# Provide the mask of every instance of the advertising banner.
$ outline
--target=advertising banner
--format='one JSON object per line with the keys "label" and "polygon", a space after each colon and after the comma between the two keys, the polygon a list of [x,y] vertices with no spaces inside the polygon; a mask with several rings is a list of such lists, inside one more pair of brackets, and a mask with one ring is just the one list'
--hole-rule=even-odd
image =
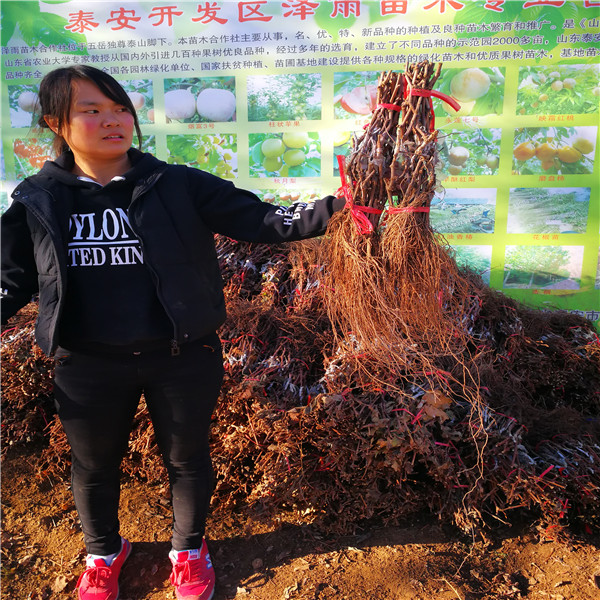
{"label": "advertising banner", "polygon": [[152,2],[62,0],[17,1],[1,2],[2,35],[2,184],[0,210],[6,210],[15,185],[51,158],[49,136],[35,127],[38,85],[43,75],[55,68],[81,63],[104,69],[123,84],[139,113],[144,149],[169,162],[187,164],[233,180],[240,187],[254,190],[262,199],[285,205],[335,192],[341,185],[337,156],[349,153],[353,134],[362,131],[376,103],[377,78],[382,71],[404,70],[406,64],[426,60],[444,65],[434,89],[454,97],[461,104],[458,111],[437,98],[432,100],[439,137],[439,184],[431,209],[431,225],[455,248],[457,260],[481,274],[490,286],[533,307],[574,311],[598,324],[600,316],[600,181],[598,161],[600,86],[600,0],[567,1],[475,0],[380,0]]}

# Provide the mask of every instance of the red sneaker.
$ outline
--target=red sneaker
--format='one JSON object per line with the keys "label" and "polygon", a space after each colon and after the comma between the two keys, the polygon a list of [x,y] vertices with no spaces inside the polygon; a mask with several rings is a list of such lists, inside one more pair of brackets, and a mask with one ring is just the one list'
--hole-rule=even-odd
{"label": "red sneaker", "polygon": [[170,581],[175,587],[177,600],[211,600],[214,594],[215,586],[215,575],[205,540],[203,540],[202,547],[198,549],[179,552],[172,550],[169,555],[173,567],[170,577]]}
{"label": "red sneaker", "polygon": [[94,559],[92,564],[88,564],[84,573],[80,576],[77,584],[79,600],[118,600],[119,594],[119,590],[118,579],[122,565],[128,557],[131,551],[131,544],[125,539],[121,537],[121,549],[110,565],[107,565],[103,559],[99,558]]}

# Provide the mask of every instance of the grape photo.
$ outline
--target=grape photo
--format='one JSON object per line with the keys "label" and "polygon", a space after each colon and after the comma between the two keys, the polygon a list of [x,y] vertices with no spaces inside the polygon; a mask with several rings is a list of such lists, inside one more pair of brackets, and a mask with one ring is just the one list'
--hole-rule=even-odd
{"label": "grape photo", "polygon": [[48,135],[41,135],[36,137],[19,138],[14,140],[13,145],[15,164],[15,169],[18,177],[23,178],[35,174],[43,165],[48,160],[53,160],[52,151],[52,137]]}

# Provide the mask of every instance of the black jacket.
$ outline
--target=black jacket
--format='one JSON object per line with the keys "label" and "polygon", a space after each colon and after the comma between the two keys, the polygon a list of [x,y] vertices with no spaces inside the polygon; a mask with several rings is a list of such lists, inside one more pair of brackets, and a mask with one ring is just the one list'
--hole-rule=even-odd
{"label": "black jacket", "polygon": [[[214,232],[242,241],[270,243],[299,240],[324,234],[330,215],[344,206],[344,200],[330,195],[313,203],[296,203],[289,207],[278,207],[262,201],[253,193],[236,188],[231,182],[196,169],[166,163],[151,156],[155,164],[149,172],[136,182],[128,212],[131,226],[142,243],[145,263],[152,272],[158,296],[173,324],[173,341],[184,343],[214,332],[224,321],[226,315],[222,280],[215,249]],[[39,293],[39,308],[35,339],[46,354],[51,355],[58,345],[58,325],[65,300],[67,272],[67,242],[68,222],[72,209],[64,183],[51,176],[52,170],[45,166],[39,173],[24,180],[13,192],[13,202],[1,218],[2,252],[2,322],[7,320]]]}

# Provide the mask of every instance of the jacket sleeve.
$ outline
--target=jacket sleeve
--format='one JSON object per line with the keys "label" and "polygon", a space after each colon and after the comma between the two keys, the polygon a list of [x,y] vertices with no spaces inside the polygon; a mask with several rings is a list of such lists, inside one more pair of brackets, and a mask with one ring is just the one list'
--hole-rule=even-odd
{"label": "jacket sleeve", "polygon": [[288,207],[278,206],[262,201],[252,192],[237,188],[230,182],[204,172],[196,171],[191,178],[195,189],[194,198],[201,218],[212,231],[241,241],[269,243],[275,243],[305,239],[318,236],[325,233],[329,219],[334,213],[344,207],[346,201],[332,195],[310,202],[297,202]]}
{"label": "jacket sleeve", "polygon": [[1,318],[3,325],[21,308],[30,302],[32,298],[38,291],[38,281],[33,244],[27,221],[26,208],[19,202],[14,202],[0,218],[1,250],[1,288],[2,292],[1,311]]}

